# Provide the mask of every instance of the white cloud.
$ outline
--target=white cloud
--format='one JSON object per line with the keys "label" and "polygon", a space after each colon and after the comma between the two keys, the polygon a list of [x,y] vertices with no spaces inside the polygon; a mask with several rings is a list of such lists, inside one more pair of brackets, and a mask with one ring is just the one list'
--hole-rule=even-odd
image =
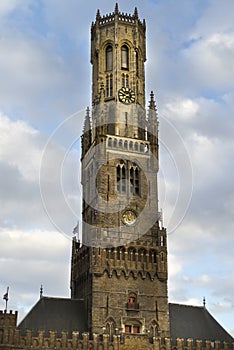
{"label": "white cloud", "polygon": [[[78,160],[78,155],[77,151],[72,149],[73,139],[70,139],[70,143],[66,147],[59,145],[59,140],[55,137],[45,151],[46,137],[23,121],[11,121],[8,116],[0,115],[0,165],[2,174],[1,181],[1,209],[0,219],[3,226],[9,225],[19,227],[30,227],[34,225],[39,228],[49,224],[50,228],[49,220],[62,232],[70,233],[77,219],[80,203],[80,194],[77,182]],[[63,127],[64,136],[69,139],[69,136],[77,137],[75,133],[71,132]],[[74,172],[74,163],[76,165]],[[76,196],[74,194],[76,187]]]}
{"label": "white cloud", "polygon": [[214,33],[209,36],[200,39],[183,51],[184,59],[190,66],[189,70],[190,72],[190,79],[195,79],[195,84],[199,85],[201,89],[209,89],[212,91],[227,91],[231,88],[234,88],[233,76],[234,72],[233,64],[234,46],[234,32],[230,33]]}
{"label": "white cloud", "polygon": [[20,309],[20,320],[28,310],[35,302],[39,296],[40,285],[43,284],[45,295],[53,295],[60,296],[69,295],[69,269],[71,242],[68,238],[54,231],[43,231],[39,230],[25,231],[14,229],[5,228],[0,230],[0,238],[1,242],[0,251],[1,258],[0,263],[1,276],[0,289],[3,293],[7,286],[10,286],[9,297],[9,309]]}
{"label": "white cloud", "polygon": [[171,116],[173,115],[173,119],[175,120],[181,119],[185,121],[194,118],[198,112],[199,108],[199,107],[198,103],[194,100],[187,98],[182,99],[177,97],[175,100],[169,102],[164,105],[164,110],[159,114],[164,114]]}
{"label": "white cloud", "polygon": [[41,153],[41,142],[38,131],[34,129],[27,124],[23,121],[12,121],[6,116],[0,113],[0,160],[5,162],[12,166],[16,167],[24,178],[29,181],[38,182],[39,167],[40,163]]}
{"label": "white cloud", "polygon": [[0,5],[0,16],[5,16],[12,12],[17,6],[20,3],[16,0],[1,0]]}

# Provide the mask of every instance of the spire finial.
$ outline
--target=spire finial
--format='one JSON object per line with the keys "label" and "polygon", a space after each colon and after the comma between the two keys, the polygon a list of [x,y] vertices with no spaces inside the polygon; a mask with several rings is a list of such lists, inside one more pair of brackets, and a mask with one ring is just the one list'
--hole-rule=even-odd
{"label": "spire finial", "polygon": [[43,296],[43,285],[41,283],[40,290],[40,298],[44,297]]}
{"label": "spire finial", "polygon": [[90,123],[90,110],[88,106],[86,109],[86,113],[84,125],[84,133],[90,131],[91,126]]}
{"label": "spire finial", "polygon": [[115,14],[118,14],[119,13],[118,4],[116,1],[115,10]]}
{"label": "spire finial", "polygon": [[203,306],[205,309],[206,305],[206,300],[204,296],[203,298]]}
{"label": "spire finial", "polygon": [[138,11],[136,6],[134,12],[134,16],[137,20],[138,16]]}
{"label": "spire finial", "polygon": [[152,110],[156,110],[156,106],[154,96],[154,94],[152,90],[150,94],[149,108]]}
{"label": "spire finial", "polygon": [[100,10],[98,8],[96,16],[96,20],[99,21],[101,16],[100,15]]}

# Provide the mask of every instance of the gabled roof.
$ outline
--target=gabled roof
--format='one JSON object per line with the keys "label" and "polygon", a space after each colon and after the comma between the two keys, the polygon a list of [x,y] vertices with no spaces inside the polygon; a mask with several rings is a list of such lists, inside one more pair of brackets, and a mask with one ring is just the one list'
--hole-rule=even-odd
{"label": "gabled roof", "polygon": [[73,330],[82,332],[87,331],[87,317],[86,319],[87,312],[85,311],[84,302],[83,300],[64,298],[60,298],[42,297],[35,305],[20,323],[17,327],[21,330],[22,334],[25,334],[27,329],[32,330],[35,336],[39,330],[45,330],[45,336],[49,336],[49,331],[57,331],[57,333],[61,333],[61,331],[66,331],[70,337]]}
{"label": "gabled roof", "polygon": [[[87,331],[87,313],[85,309],[84,300],[77,299],[63,298],[42,297],[38,301],[18,326],[24,336],[27,329],[32,330],[34,335],[36,336],[39,330],[44,330],[47,337],[49,336],[49,331],[55,331],[59,334],[63,331],[67,331],[70,338],[72,331],[77,331],[82,332]],[[212,316],[205,307],[201,307],[170,303],[169,305],[170,321],[171,335],[173,342],[177,338],[189,338],[214,341],[216,340],[225,341],[229,343],[234,342],[234,338],[229,334],[225,330]]]}
{"label": "gabled roof", "polygon": [[208,311],[205,307],[189,306],[188,305],[174,304],[170,303],[169,306],[170,320],[171,336],[174,341],[177,338],[182,338],[186,339],[189,338],[214,341],[216,340],[225,341],[230,343],[234,342],[234,338],[228,333],[225,330],[213,317]]}

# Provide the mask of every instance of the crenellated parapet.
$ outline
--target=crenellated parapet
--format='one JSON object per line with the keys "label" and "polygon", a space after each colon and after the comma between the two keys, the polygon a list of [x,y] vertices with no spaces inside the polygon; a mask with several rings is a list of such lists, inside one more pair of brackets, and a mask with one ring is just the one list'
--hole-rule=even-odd
{"label": "crenellated parapet", "polygon": [[86,350],[90,349],[121,350],[129,350],[133,349],[146,350],[210,350],[234,350],[234,343],[230,344],[216,340],[217,341],[206,341],[191,339],[192,338],[185,340],[180,338],[176,339],[175,344],[170,338],[154,337],[150,338],[145,334],[133,335],[135,334],[115,334],[111,336],[108,334],[96,334],[82,333],[75,331],[69,336],[67,332],[62,332],[58,334],[54,331],[50,331],[48,336],[45,336],[45,331],[40,331],[35,335],[31,330],[27,330],[23,336],[18,328],[13,328],[15,330],[5,329],[4,336],[0,335],[0,349],[5,350],[13,349],[18,350],[28,349],[35,350],[44,348],[47,349],[81,349]]}
{"label": "crenellated parapet", "polygon": [[6,310],[0,310],[0,330],[5,327],[15,327],[17,323],[17,319],[18,313],[17,311],[13,312],[11,309],[8,313]]}
{"label": "crenellated parapet", "polygon": [[94,25],[101,26],[102,26],[110,23],[116,21],[122,22],[130,24],[137,24],[144,32],[146,27],[145,20],[141,21],[138,16],[138,12],[136,7],[133,15],[119,11],[118,6],[118,4],[116,4],[114,12],[102,16],[100,15],[100,11],[98,10],[96,15],[96,19],[95,23],[92,23],[92,29]]}

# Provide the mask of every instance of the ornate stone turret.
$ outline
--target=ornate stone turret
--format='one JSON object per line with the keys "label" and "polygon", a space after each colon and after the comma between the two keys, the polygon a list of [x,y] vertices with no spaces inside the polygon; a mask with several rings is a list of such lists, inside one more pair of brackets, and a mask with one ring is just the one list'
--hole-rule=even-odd
{"label": "ornate stone turret", "polygon": [[158,121],[157,110],[153,91],[151,91],[149,104],[148,113],[148,138],[150,142],[150,149],[158,161]]}
{"label": "ornate stone turret", "polygon": [[82,139],[82,159],[91,145],[91,130],[90,113],[89,107],[87,107],[86,112],[85,120],[84,125]]}

